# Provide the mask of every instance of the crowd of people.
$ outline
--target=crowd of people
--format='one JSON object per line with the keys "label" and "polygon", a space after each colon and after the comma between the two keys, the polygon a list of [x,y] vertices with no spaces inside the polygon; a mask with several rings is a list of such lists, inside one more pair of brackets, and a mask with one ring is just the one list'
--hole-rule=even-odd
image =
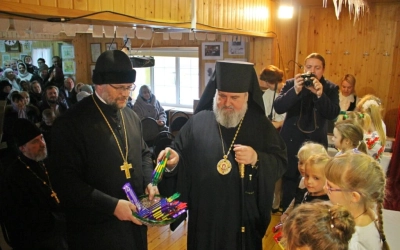
{"label": "crowd of people", "polygon": [[[262,249],[262,240],[271,221],[271,214],[279,214],[283,227],[282,245],[287,249],[389,249],[384,231],[382,215],[385,184],[385,175],[379,162],[385,147],[386,129],[381,116],[382,106],[380,99],[372,95],[357,97],[355,93],[355,77],[347,74],[338,85],[324,78],[325,60],[319,53],[312,53],[305,58],[305,72],[309,77],[299,74],[283,83],[283,72],[274,65],[266,66],[258,76],[252,63],[242,62],[217,61],[215,67],[194,114],[175,137],[173,145],[162,150],[155,161],[160,161],[168,154],[162,185],[154,186],[151,181],[154,164],[152,152],[143,140],[141,118],[154,117],[161,131],[166,129],[167,116],[148,85],[141,86],[136,103],[131,106],[130,95],[135,88],[136,74],[127,55],[120,50],[109,50],[99,55],[92,77],[93,86],[76,82],[73,78],[62,73],[61,57],[53,56],[53,64],[49,69],[42,58],[35,67],[30,56],[3,71],[4,79],[0,81],[0,97],[9,103],[6,109],[3,139],[15,153],[7,166],[2,166],[0,189],[0,221],[8,229],[12,245],[16,249],[147,249],[147,226],[131,214],[139,209],[128,200],[122,188],[128,182],[138,196],[148,194],[150,201],[158,193],[165,196],[180,192],[179,200],[187,203],[189,211],[170,226],[175,229],[183,220],[188,219],[187,249]],[[332,122],[332,140],[339,153],[332,157],[327,154],[328,124]]]}

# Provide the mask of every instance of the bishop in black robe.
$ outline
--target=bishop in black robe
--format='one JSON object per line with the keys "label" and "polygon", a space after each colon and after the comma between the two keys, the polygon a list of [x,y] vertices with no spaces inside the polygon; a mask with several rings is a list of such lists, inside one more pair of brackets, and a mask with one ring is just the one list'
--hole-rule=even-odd
{"label": "bishop in black robe", "polygon": [[[229,128],[218,125],[214,112],[207,110],[203,110],[193,116],[181,130],[175,141],[174,148],[179,155],[179,163],[173,171],[165,174],[165,181],[176,180],[176,190],[182,194],[180,199],[188,202],[188,250],[220,250],[224,249],[229,250],[241,249],[242,237],[241,227],[245,226],[245,243],[246,249],[262,249],[262,239],[269,224],[275,183],[284,173],[286,166],[286,146],[270,121],[266,118],[262,102],[262,95],[252,64],[248,81],[253,79],[249,88],[248,108],[234,144],[239,144],[252,147],[258,155],[258,161],[255,166],[245,165],[244,190],[244,212],[241,207],[241,181],[234,151],[230,151],[228,158],[232,165],[231,172],[222,176],[217,170],[217,164],[226,153],[239,126]],[[200,109],[210,109],[209,104],[216,91],[215,74],[210,81],[199,103]],[[246,74],[239,70],[238,74]],[[231,92],[246,92],[244,91],[227,91]],[[219,126],[221,130],[222,140],[219,130]],[[160,186],[160,193],[164,193]]]}

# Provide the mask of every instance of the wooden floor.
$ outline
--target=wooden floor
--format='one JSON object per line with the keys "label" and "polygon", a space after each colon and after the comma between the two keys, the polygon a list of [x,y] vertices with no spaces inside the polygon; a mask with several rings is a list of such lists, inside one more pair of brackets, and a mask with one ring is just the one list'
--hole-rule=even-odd
{"label": "wooden floor", "polygon": [[[187,231],[187,222],[183,222],[173,233],[168,226],[160,227],[148,227],[148,250],[183,250],[187,249],[186,245]],[[273,238],[273,234],[271,228],[279,223],[280,216],[272,215],[271,222],[266,234],[263,239],[263,250],[281,250],[279,246],[275,242]]]}
{"label": "wooden floor", "polygon": [[[183,250],[187,249],[186,245],[187,235],[187,223],[183,222],[173,233],[168,226],[160,227],[148,227],[148,250]],[[277,244],[274,241],[272,237],[273,235],[271,228],[276,225],[279,221],[280,216],[272,215],[271,223],[263,240],[263,250],[281,250]],[[5,250],[9,250],[11,249],[7,246],[2,237],[2,233],[0,231],[0,249]]]}

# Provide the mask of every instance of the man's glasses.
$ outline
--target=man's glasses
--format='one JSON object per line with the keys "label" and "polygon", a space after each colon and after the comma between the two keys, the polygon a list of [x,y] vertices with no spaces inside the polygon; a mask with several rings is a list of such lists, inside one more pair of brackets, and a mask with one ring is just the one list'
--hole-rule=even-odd
{"label": "man's glasses", "polygon": [[116,90],[122,92],[130,91],[128,92],[130,92],[135,90],[136,86],[134,83],[132,86],[128,87],[116,87],[110,84],[108,85],[110,86]]}

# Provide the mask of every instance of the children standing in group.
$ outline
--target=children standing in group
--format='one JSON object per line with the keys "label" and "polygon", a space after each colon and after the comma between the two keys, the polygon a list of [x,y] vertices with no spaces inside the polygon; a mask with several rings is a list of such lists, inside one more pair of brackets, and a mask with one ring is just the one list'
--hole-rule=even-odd
{"label": "children standing in group", "polygon": [[327,193],[332,203],[342,205],[347,208],[354,218],[356,226],[356,231],[351,239],[349,246],[349,250],[364,249],[372,249],[376,250],[381,249],[385,250],[389,249],[384,232],[383,227],[382,211],[383,207],[385,182],[385,177],[382,169],[378,162],[368,155],[361,153],[349,152],[335,157],[325,166],[326,186]]}
{"label": "children standing in group", "polygon": [[353,150],[359,150],[360,152],[367,153],[366,145],[363,139],[364,136],[364,132],[362,128],[352,120],[343,120],[335,123],[335,127],[334,127],[332,140],[334,143],[335,148],[340,151],[335,156],[340,155],[348,151]]}
{"label": "children standing in group", "polygon": [[323,249],[336,250],[347,250],[349,242],[355,230],[355,225],[353,217],[350,214],[344,207],[337,205],[332,205],[325,203],[308,203],[306,204],[302,204],[293,211],[286,221],[283,227],[283,237],[281,241],[286,250],[295,250],[300,249],[319,250]]}
{"label": "children standing in group", "polygon": [[[304,202],[308,202],[313,199],[314,194],[319,196],[322,193],[318,192],[316,194],[316,188],[312,182],[315,182],[315,173],[319,173],[317,174],[324,179],[323,168],[319,168],[325,165],[330,158],[327,153],[325,148],[321,144],[310,142],[305,142],[298,152],[298,167],[301,177],[298,187],[296,190],[295,198],[294,198],[289,206],[281,216],[281,222],[283,222],[286,218],[297,205]],[[307,193],[307,186],[308,181],[311,189],[311,187],[314,188]],[[308,177],[306,184],[306,168],[308,164]],[[328,196],[322,198],[327,200]],[[325,182],[323,179],[322,181],[323,185]],[[313,158],[309,160],[310,156]],[[322,172],[318,172],[319,169]]]}

